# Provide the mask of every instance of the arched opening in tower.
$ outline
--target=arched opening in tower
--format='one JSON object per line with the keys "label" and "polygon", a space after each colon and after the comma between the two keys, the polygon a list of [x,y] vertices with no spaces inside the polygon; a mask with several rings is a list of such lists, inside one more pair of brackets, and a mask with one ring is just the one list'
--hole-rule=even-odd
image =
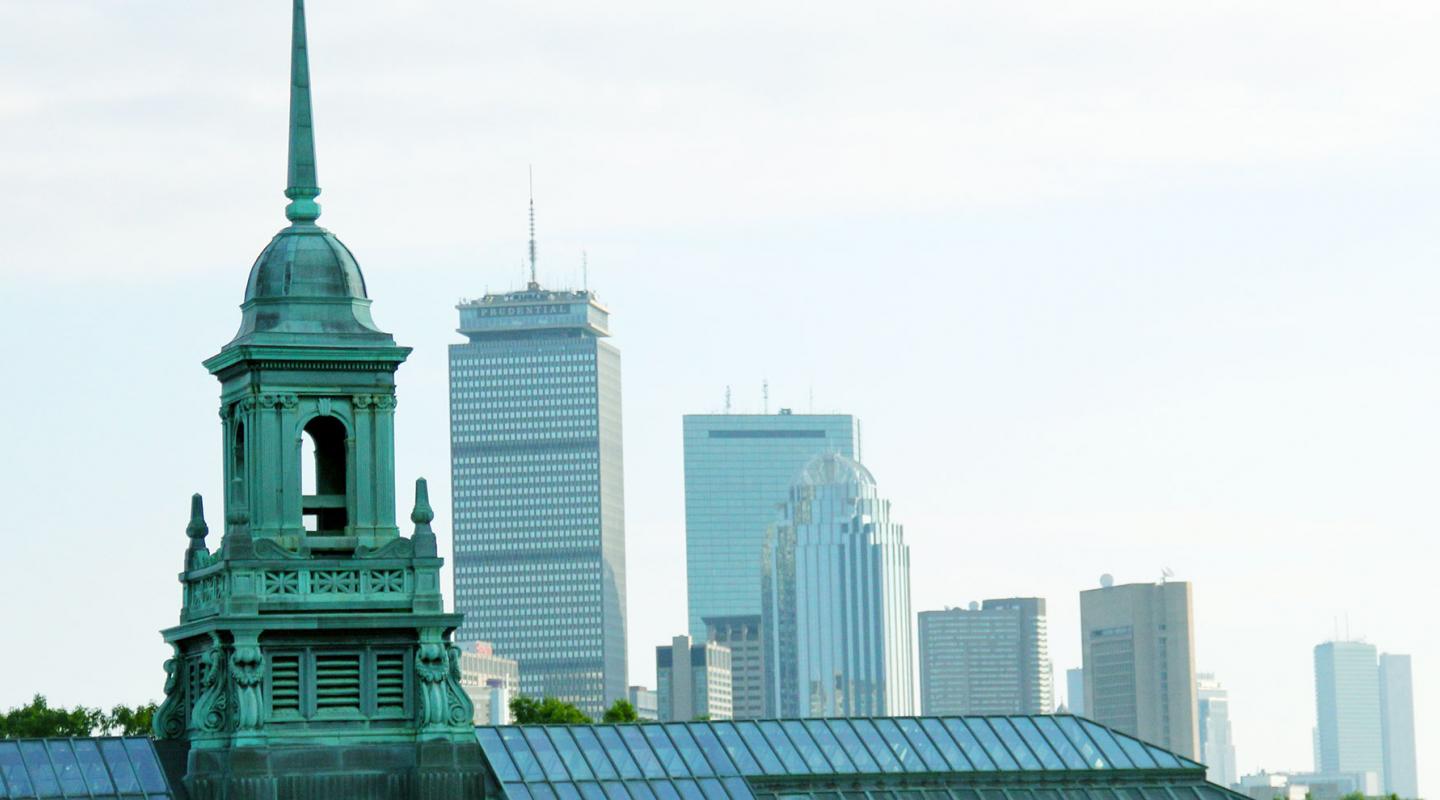
{"label": "arched opening in tower", "polygon": [[301,468],[302,513],[307,531],[319,534],[343,534],[348,523],[347,504],[346,445],[347,433],[343,423],[334,417],[322,416],[311,420],[303,429]]}

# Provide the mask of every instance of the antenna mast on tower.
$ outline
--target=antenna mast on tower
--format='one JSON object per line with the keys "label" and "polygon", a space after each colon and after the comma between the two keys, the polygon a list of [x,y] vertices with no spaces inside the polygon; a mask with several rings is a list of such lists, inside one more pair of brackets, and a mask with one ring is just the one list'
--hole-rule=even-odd
{"label": "antenna mast on tower", "polygon": [[533,165],[528,167],[529,177],[529,256],[530,277],[529,287],[532,291],[539,289],[536,266],[535,209],[533,187]]}

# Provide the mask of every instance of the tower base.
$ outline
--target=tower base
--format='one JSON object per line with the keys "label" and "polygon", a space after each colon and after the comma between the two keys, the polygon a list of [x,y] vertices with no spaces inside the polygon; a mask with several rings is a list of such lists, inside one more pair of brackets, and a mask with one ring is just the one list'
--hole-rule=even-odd
{"label": "tower base", "polygon": [[405,744],[346,744],[305,746],[245,747],[223,750],[190,750],[183,784],[191,800],[332,800],[480,800],[486,796],[487,773],[479,743],[436,741]]}

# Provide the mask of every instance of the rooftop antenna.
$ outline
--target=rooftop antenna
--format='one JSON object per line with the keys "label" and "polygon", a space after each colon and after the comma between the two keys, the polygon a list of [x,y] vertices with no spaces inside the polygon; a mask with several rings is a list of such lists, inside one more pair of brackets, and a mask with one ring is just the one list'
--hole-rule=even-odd
{"label": "rooftop antenna", "polygon": [[725,391],[724,413],[727,415],[731,414],[732,406],[732,395],[731,386],[727,385]]}
{"label": "rooftop antenna", "polygon": [[529,287],[532,291],[539,289],[536,266],[535,209],[533,187],[533,165],[527,165],[529,176],[529,272],[530,276]]}
{"label": "rooftop antenna", "polygon": [[762,403],[763,413],[768,414],[768,405],[769,393],[768,378],[762,380]]}
{"label": "rooftop antenna", "polygon": [[814,396],[813,383],[809,388],[809,392],[808,399],[809,407],[808,411],[810,414],[814,414]]}
{"label": "rooftop antenna", "polygon": [[582,249],[582,289],[588,292],[588,252]]}
{"label": "rooftop antenna", "polygon": [[1168,567],[1163,567],[1160,583],[1164,584],[1171,578],[1175,576],[1173,570]]}

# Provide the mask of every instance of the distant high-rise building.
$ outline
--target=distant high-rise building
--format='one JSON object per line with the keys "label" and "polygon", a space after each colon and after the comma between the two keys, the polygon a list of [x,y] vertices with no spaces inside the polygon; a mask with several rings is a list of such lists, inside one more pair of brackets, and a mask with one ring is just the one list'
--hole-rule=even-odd
{"label": "distant high-rise building", "polygon": [[1194,759],[1199,757],[1191,591],[1189,582],[1112,585],[1106,575],[1100,588],[1080,592],[1086,717]]}
{"label": "distant high-rise building", "polygon": [[908,551],[901,526],[891,521],[889,501],[880,497],[872,474],[858,462],[834,453],[813,458],[792,488],[781,519],[767,534],[764,547],[762,616],[767,672],[767,717],[901,716],[913,713],[912,649]]}
{"label": "distant high-rise building", "polygon": [[627,692],[627,699],[635,710],[638,719],[648,721],[659,721],[658,710],[658,697],[655,691],[642,686],[629,686]]}
{"label": "distant high-rise building", "polygon": [[1375,646],[1359,641],[1329,641],[1316,646],[1314,651],[1319,761],[1316,771],[1320,773],[1372,773],[1382,781],[1385,771],[1377,652]]}
{"label": "distant high-rise building", "polygon": [[1381,709],[1382,741],[1384,756],[1384,791],[1405,798],[1419,798],[1414,723],[1414,710],[1410,655],[1380,654],[1379,659],[1379,685]]}
{"label": "distant high-rise building", "polygon": [[801,415],[782,409],[780,414],[686,415],[683,422],[689,628],[691,637],[699,642],[707,636],[706,618],[756,616],[760,614],[760,553],[766,530],[776,521],[796,476],[814,456],[833,452],[850,459],[860,459],[859,421],[848,415]]}
{"label": "distant high-rise building", "polygon": [[464,615],[461,638],[487,640],[520,663],[523,694],[566,699],[594,717],[626,693],[625,561],[622,466],[620,355],[607,341],[609,313],[592,292],[542,290],[532,274],[529,288],[460,303],[460,331],[469,341],[450,346],[450,404],[455,605]]}
{"label": "distant high-rise building", "polygon": [[1238,779],[1235,750],[1232,737],[1232,728],[1229,716],[1228,692],[1212,673],[1198,673],[1197,678],[1197,698],[1198,728],[1201,747],[1201,760],[1207,767],[1207,779],[1224,787],[1232,787]]}
{"label": "distant high-rise building", "polygon": [[1066,700],[1067,710],[1071,713],[1078,716],[1087,716],[1084,695],[1084,673],[1083,668],[1078,667],[1066,670]]}
{"label": "distant high-rise building", "polygon": [[707,640],[726,646],[731,654],[732,719],[759,719],[765,715],[765,676],[764,643],[761,627],[761,615],[718,617],[706,617]]}
{"label": "distant high-rise building", "polygon": [[475,707],[474,722],[478,725],[502,725],[510,723],[509,702],[518,692],[520,687],[518,665],[516,661],[496,655],[492,644],[483,641],[462,644],[459,665],[462,685]]}
{"label": "distant high-rise building", "polygon": [[1044,714],[1054,712],[1044,598],[1010,598],[986,600],[967,609],[955,608],[918,613],[921,713],[927,715]]}
{"label": "distant high-rise building", "polygon": [[727,647],[713,642],[693,645],[689,636],[675,636],[670,646],[657,646],[657,706],[659,720],[663,722],[689,721],[699,718],[717,720],[730,719],[732,714],[731,671],[731,653]]}

